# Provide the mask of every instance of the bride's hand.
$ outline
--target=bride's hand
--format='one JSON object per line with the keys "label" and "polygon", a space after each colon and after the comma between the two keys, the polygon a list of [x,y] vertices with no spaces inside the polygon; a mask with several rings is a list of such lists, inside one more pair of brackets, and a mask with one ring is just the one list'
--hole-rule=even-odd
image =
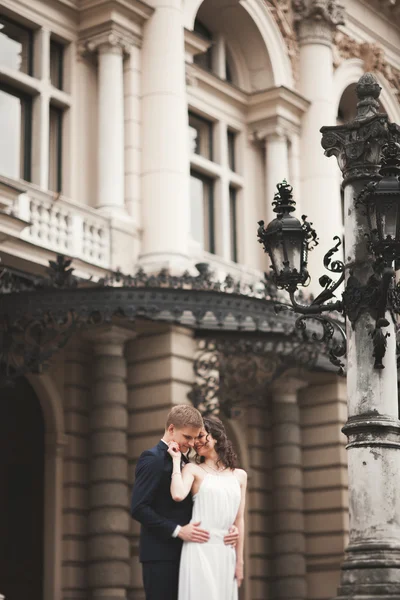
{"label": "bride's hand", "polygon": [[172,458],[181,458],[181,452],[179,446],[180,445],[176,442],[173,441],[168,444],[168,452]]}
{"label": "bride's hand", "polygon": [[244,567],[243,562],[237,562],[236,564],[235,573],[235,577],[237,581],[237,582],[239,589],[243,581],[244,575]]}

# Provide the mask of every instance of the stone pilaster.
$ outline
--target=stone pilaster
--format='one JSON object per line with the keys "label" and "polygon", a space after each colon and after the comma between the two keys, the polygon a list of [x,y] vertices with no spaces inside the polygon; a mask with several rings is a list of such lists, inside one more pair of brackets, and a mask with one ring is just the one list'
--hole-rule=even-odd
{"label": "stone pilaster", "polygon": [[88,528],[87,517],[89,505],[88,499],[89,423],[89,407],[90,391],[87,373],[90,355],[85,343],[81,341],[71,340],[65,352],[64,401],[64,408],[65,430],[68,441],[65,451],[64,464],[63,507],[63,600],[87,599],[87,552],[86,545]]}
{"label": "stone pilaster", "polygon": [[341,565],[348,535],[348,484],[346,450],[346,438],[340,431],[347,417],[346,384],[344,378],[322,375],[298,394],[300,413],[304,491],[304,507],[308,597],[328,600],[334,597],[339,581]]}
{"label": "stone pilaster", "polygon": [[94,330],[90,335],[93,347],[93,379],[90,421],[90,438],[91,444],[88,543],[88,582],[91,600],[100,599],[104,600],[127,599],[130,585],[129,549],[129,530],[130,526],[128,480],[127,435],[128,418],[127,405],[126,364],[124,355],[125,342],[133,336],[131,331],[114,326]]}
{"label": "stone pilaster", "polygon": [[[128,379],[128,408],[129,422],[128,445],[129,473],[129,489],[132,489],[136,464],[141,452],[157,444],[164,429],[167,415],[174,404],[188,403],[187,395],[194,377],[193,366],[193,359],[195,352],[195,343],[193,339],[193,332],[185,328],[158,323],[151,326],[148,331],[141,332],[135,340],[127,345]],[[129,600],[144,600],[144,592],[142,584],[142,570],[139,561],[139,537],[140,527],[137,521],[130,519],[131,523],[130,527],[131,585]]]}
{"label": "stone pilaster", "polygon": [[272,522],[271,518],[272,502],[271,457],[271,424],[269,411],[266,402],[265,406],[249,406],[246,411],[247,416],[248,447],[250,464],[247,501],[248,507],[247,532],[246,543],[248,547],[248,563],[244,566],[248,573],[249,586],[249,598],[256,600],[269,600],[269,580],[271,572],[271,530]]}
{"label": "stone pilaster", "polygon": [[332,36],[337,26],[343,22],[343,9],[337,0],[309,0],[299,1],[293,0],[293,11],[300,47],[299,82],[300,91],[311,103],[303,118],[301,136],[301,151],[302,161],[301,186],[302,212],[310,218],[319,236],[320,243],[309,256],[309,272],[313,275],[309,290],[314,293],[319,293],[321,289],[318,282],[319,277],[324,273],[323,258],[326,253],[333,245],[333,237],[342,233],[342,220],[340,190],[335,166],[325,160],[319,149],[319,130],[321,126],[336,123],[336,109],[333,91],[333,53]]}
{"label": "stone pilaster", "polygon": [[350,515],[350,538],[342,571],[338,597],[342,600],[358,597],[368,600],[398,598],[400,594],[400,499],[398,492],[398,474],[400,470],[400,428],[398,404],[395,324],[389,311],[385,315],[389,325],[382,330],[389,334],[383,370],[374,368],[372,333],[375,329],[375,306],[370,306],[365,296],[373,270],[373,258],[368,249],[365,237],[368,230],[365,212],[357,204],[358,194],[365,185],[378,177],[382,147],[389,136],[396,142],[400,141],[400,127],[388,123],[388,116],[378,112],[380,88],[373,74],[367,73],[361,78],[356,87],[358,100],[356,120],[343,126],[322,127],[322,144],[328,156],[335,155],[344,176],[346,259],[347,286],[346,297],[348,316],[356,309],[357,318],[347,319],[347,384],[348,420],[343,430],[348,437],[349,509]]}
{"label": "stone pilaster", "polygon": [[303,501],[303,472],[301,447],[300,414],[297,399],[297,391],[306,386],[306,382],[290,377],[274,383],[272,394],[272,444],[273,514],[271,600],[303,600],[307,598]]}

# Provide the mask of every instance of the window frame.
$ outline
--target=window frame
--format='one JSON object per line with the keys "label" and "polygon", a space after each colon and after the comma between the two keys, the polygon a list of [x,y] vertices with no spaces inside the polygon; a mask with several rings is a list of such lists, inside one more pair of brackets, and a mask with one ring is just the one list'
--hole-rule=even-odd
{"label": "window frame", "polygon": [[[204,228],[208,227],[208,233],[209,249],[203,247],[203,250],[212,254],[216,254],[215,231],[215,180],[211,177],[206,175],[191,167],[190,172],[190,178],[195,178],[200,180],[207,185],[208,185],[210,192],[207,199],[207,207],[208,223],[204,222]],[[205,213],[204,198],[203,196],[203,213]],[[203,232],[204,238],[206,237]]]}
{"label": "window frame", "polygon": [[24,147],[21,155],[23,158],[23,165],[20,165],[20,174],[19,178],[30,183],[32,179],[32,125],[33,107],[32,96],[31,96],[8,84],[0,83],[0,91],[18,98],[25,104],[24,109],[25,113],[23,133],[24,137]]}

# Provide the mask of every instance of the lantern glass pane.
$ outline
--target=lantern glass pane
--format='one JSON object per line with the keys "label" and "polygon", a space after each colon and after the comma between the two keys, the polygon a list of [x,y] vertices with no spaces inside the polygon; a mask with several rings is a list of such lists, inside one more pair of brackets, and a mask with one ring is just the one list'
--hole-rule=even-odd
{"label": "lantern glass pane", "polygon": [[279,274],[284,268],[284,259],[285,261],[284,255],[283,246],[280,240],[274,239],[271,244],[270,249],[270,256],[276,273]]}
{"label": "lantern glass pane", "polygon": [[396,235],[398,214],[398,204],[395,197],[385,200],[382,212],[382,230],[383,238],[395,239]]}
{"label": "lantern glass pane", "polygon": [[289,265],[289,269],[292,271],[296,270],[299,274],[301,271],[302,247],[302,237],[295,235],[291,235],[286,238],[285,242],[285,246],[287,258]]}

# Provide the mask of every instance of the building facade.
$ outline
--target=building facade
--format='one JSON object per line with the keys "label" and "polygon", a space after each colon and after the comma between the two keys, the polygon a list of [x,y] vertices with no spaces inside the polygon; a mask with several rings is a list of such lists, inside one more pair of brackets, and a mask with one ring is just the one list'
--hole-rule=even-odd
{"label": "building facade", "polygon": [[[58,254],[71,258],[75,276],[88,287],[118,272],[144,278],[162,272],[194,282],[206,262],[219,282],[228,276],[254,292],[268,265],[256,239],[257,221],[273,219],[272,202],[277,183],[286,178],[293,186],[299,214],[309,215],[321,241],[310,257],[311,292],[318,292],[323,257],[343,231],[340,173],[335,162],[323,156],[319,128],[355,117],[355,83],[366,70],[374,72],[381,86],[381,109],[400,124],[400,6],[377,0],[305,0],[4,0],[0,4],[0,250],[2,271],[32,282]],[[143,600],[137,524],[131,521],[128,508],[136,461],[142,451],[157,442],[169,409],[177,403],[193,401],[201,344],[215,328],[204,325],[204,306],[193,320],[163,318],[161,309],[150,309],[148,296],[140,318],[121,316],[117,310],[69,336],[68,344],[51,353],[48,368],[39,374],[30,369],[0,393],[0,589],[8,600]],[[277,368],[273,349],[251,363],[229,356],[210,367],[217,371],[230,365],[231,386],[218,390],[223,418],[249,476],[245,577],[241,600],[327,600],[335,596],[348,533],[346,439],[340,430],[346,419],[346,381],[324,365],[304,364],[293,346],[290,360]],[[239,418],[223,409],[234,393],[246,399]],[[220,329],[222,344],[241,328],[230,327],[227,318]],[[225,287],[217,303],[229,299]],[[276,316],[278,329],[285,320]],[[71,295],[70,310],[78,297]],[[166,285],[157,279],[159,291]]]}

